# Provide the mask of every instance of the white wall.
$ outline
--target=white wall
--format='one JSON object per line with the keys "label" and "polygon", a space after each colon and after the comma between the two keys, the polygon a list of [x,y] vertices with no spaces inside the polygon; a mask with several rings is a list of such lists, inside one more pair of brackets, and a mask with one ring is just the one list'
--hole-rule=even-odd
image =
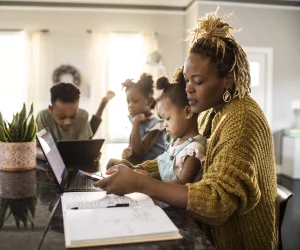
{"label": "white wall", "polygon": [[[272,110],[272,126],[273,130],[289,127],[293,119],[293,114],[291,108],[291,100],[300,100],[300,70],[299,66],[300,50],[300,33],[299,29],[300,21],[300,9],[294,9],[266,7],[262,7],[251,5],[244,6],[241,4],[223,4],[219,2],[218,5],[206,3],[196,2],[191,8],[197,8],[197,13],[191,12],[201,17],[206,13],[216,10],[217,6],[220,5],[219,15],[234,12],[234,16],[229,19],[232,25],[237,29],[242,28],[242,30],[234,35],[242,46],[253,47],[266,47],[273,48],[273,87]],[[189,19],[194,18],[190,15]]]}
{"label": "white wall", "polygon": [[[199,13],[198,7],[198,3],[196,2],[190,6],[186,11],[185,20],[186,29],[185,32],[185,38],[188,37],[189,33],[189,29],[190,30],[196,27],[196,23],[200,16]],[[191,43],[187,42],[185,44],[185,55],[187,54]]]}
{"label": "white wall", "polygon": [[[158,32],[158,47],[163,59],[168,75],[171,76],[173,72],[178,66],[182,65],[183,59],[183,44],[182,40],[185,29],[184,22],[184,13],[180,12],[161,12],[145,11],[141,12],[137,11],[117,11],[109,10],[104,11],[78,10],[12,9],[8,9],[0,8],[0,29],[24,29],[28,31],[34,57],[32,64],[32,78],[30,84],[29,100],[35,100],[36,104],[36,110],[46,108],[50,101],[50,97],[49,90],[52,85],[52,74],[55,68],[66,63],[73,65],[78,68],[81,74],[83,83],[89,86],[91,93],[90,98],[81,101],[81,106],[88,109],[90,113],[95,112],[100,99],[105,93],[99,93],[103,88],[106,78],[102,75],[106,73],[104,66],[100,64],[106,62],[100,58],[95,59],[98,55],[91,55],[91,46],[94,46],[97,39],[101,44],[101,36],[103,38],[112,32],[138,32],[148,36],[153,36],[154,32]],[[96,67],[100,71],[93,75],[90,70]],[[40,33],[39,29],[49,29],[49,33]],[[93,34],[88,34],[85,30],[93,30]],[[108,48],[102,47],[102,51]],[[100,65],[94,65],[96,61]]]}
{"label": "white wall", "polygon": [[[42,29],[49,29],[50,33],[44,35],[53,37],[52,51],[47,54],[57,63],[69,62],[79,67],[87,85],[91,85],[91,91],[97,91],[92,100],[84,105],[93,109],[101,96],[101,86],[105,83],[104,70],[100,70],[96,78],[90,75],[89,68],[84,66],[83,61],[95,60],[88,55],[89,34],[85,33],[88,28],[98,33],[105,34],[118,31],[129,32],[140,32],[151,36],[154,31],[158,32],[158,47],[164,58],[164,62],[170,77],[174,69],[182,64],[186,56],[187,46],[182,40],[187,35],[186,30],[195,27],[195,21],[207,12],[215,10],[218,5],[196,1],[185,13],[160,11],[142,11],[125,12],[119,11],[92,11],[84,10],[80,11],[68,10],[26,10],[0,9],[0,29],[26,29],[32,32]],[[244,29],[235,36],[242,46],[268,47],[273,48],[273,75],[272,126],[274,130],[287,127],[292,123],[293,114],[290,107],[292,100],[300,99],[300,74],[298,58],[300,58],[300,34],[299,30],[300,18],[300,9],[296,10],[280,8],[253,7],[232,3],[228,5],[219,2],[220,9],[219,14],[234,12],[234,16],[230,20],[234,27]],[[49,95],[49,89],[52,83],[51,76],[52,72],[57,65],[53,63],[42,63],[36,67],[36,79],[31,89],[42,99],[47,99]],[[78,37],[75,43],[73,38]]]}

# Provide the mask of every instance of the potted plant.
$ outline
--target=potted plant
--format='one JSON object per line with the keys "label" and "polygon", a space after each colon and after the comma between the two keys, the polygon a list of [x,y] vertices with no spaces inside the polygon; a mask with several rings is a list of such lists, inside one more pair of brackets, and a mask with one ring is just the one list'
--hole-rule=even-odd
{"label": "potted plant", "polygon": [[3,228],[5,221],[7,225],[12,224],[14,220],[17,227],[20,230],[21,221],[26,229],[28,223],[30,223],[32,231],[34,228],[34,222],[35,210],[37,203],[37,183],[36,170],[32,169],[28,171],[9,172],[7,171],[0,171],[0,229]]}
{"label": "potted plant", "polygon": [[30,169],[36,167],[36,147],[35,136],[38,129],[33,114],[33,105],[32,103],[28,116],[26,113],[26,107],[23,103],[23,107],[20,113],[14,114],[12,122],[10,123],[3,119],[1,112],[0,113],[0,169],[5,170],[12,171]]}

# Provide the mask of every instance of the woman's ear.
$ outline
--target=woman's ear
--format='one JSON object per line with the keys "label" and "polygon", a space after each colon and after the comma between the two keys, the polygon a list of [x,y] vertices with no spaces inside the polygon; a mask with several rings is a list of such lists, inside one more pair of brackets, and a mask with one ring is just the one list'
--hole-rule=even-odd
{"label": "woman's ear", "polygon": [[194,113],[192,111],[190,106],[186,106],[184,110],[186,119],[189,119],[193,117]]}

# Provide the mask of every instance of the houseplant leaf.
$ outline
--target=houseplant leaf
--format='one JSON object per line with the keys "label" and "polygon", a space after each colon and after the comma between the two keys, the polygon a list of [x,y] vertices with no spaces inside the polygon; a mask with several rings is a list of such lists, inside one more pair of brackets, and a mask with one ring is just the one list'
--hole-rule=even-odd
{"label": "houseplant leaf", "polygon": [[0,126],[0,141],[3,142],[8,142],[7,137],[6,139],[5,133],[3,127]]}
{"label": "houseplant leaf", "polygon": [[35,133],[35,128],[34,130],[35,124],[34,118],[35,117],[31,116],[28,127],[28,131],[26,137],[24,141],[31,141],[34,133]]}
{"label": "houseplant leaf", "polygon": [[6,217],[7,210],[9,206],[9,200],[7,199],[0,198],[0,230],[3,226],[5,221],[5,215]]}
{"label": "houseplant leaf", "polygon": [[25,103],[23,103],[23,107],[20,113],[19,123],[20,129],[20,136],[22,139],[23,131],[23,124],[26,118],[26,108]]}
{"label": "houseplant leaf", "polygon": [[37,203],[37,198],[35,197],[29,197],[27,202],[28,206],[28,208],[32,216],[33,219],[35,215],[35,210]]}

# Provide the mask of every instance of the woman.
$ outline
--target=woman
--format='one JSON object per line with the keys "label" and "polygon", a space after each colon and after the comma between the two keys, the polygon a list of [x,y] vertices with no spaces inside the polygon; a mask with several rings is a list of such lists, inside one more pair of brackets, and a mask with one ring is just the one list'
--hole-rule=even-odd
{"label": "woman", "polygon": [[[272,135],[264,114],[255,101],[249,96],[250,90],[250,79],[249,64],[245,54],[241,47],[232,36],[230,32],[233,28],[214,13],[208,13],[206,17],[198,21],[198,28],[193,30],[191,46],[188,57],[184,64],[184,73],[186,81],[186,90],[191,108],[196,113],[202,112],[199,118],[199,132],[208,139],[206,158],[202,180],[185,186],[165,183],[137,173],[122,165],[114,166],[109,170],[113,175],[94,184],[112,193],[123,195],[132,192],[141,192],[171,205],[185,208],[203,223],[204,229],[209,235],[217,249],[277,249],[278,233],[277,225],[278,219],[278,210],[274,153]],[[137,166],[150,172],[157,171],[157,160],[152,160]]]}

